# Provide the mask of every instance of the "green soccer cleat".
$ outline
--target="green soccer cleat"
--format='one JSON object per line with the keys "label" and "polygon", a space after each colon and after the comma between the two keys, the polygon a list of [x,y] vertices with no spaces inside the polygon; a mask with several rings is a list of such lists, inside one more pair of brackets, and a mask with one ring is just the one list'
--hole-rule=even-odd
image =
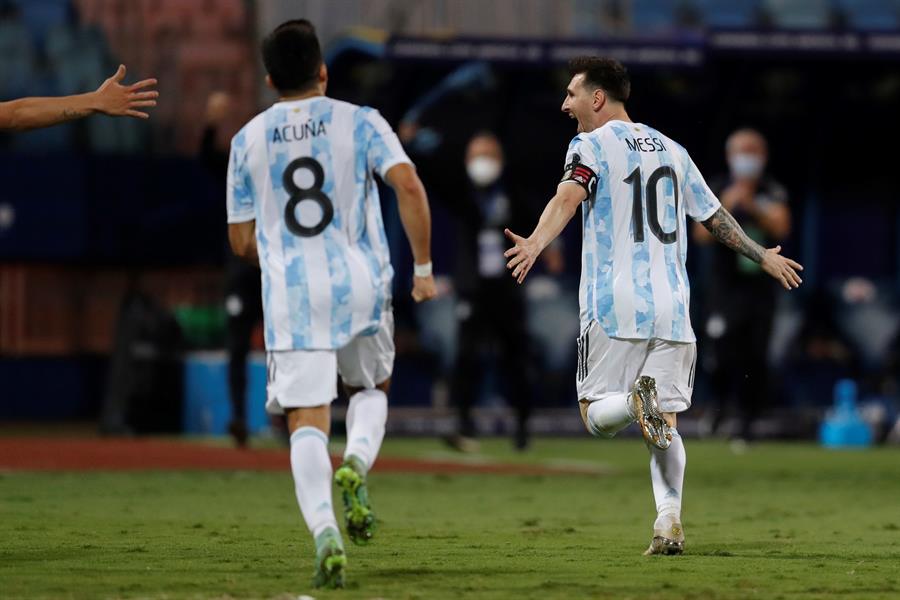
{"label": "green soccer cleat", "polygon": [[666,422],[659,409],[657,389],[654,378],[647,376],[641,376],[636,381],[630,396],[635,419],[641,429],[644,439],[650,444],[662,450],[666,450],[671,443],[672,435]]}
{"label": "green soccer cleat", "polygon": [[344,572],[347,562],[339,533],[330,527],[323,532],[315,539],[316,549],[316,567],[313,582],[313,587],[320,588],[335,589],[344,587]]}
{"label": "green soccer cleat", "polygon": [[357,545],[367,545],[374,535],[376,520],[369,501],[366,483],[365,469],[362,463],[358,458],[351,456],[346,459],[342,465],[336,472],[334,478],[335,482],[342,491],[347,534],[352,542]]}
{"label": "green soccer cleat", "polygon": [[648,548],[644,553],[645,556],[654,555],[679,555],[683,553],[684,549],[685,539],[682,524],[676,521],[672,521],[661,529],[654,528],[654,535]]}

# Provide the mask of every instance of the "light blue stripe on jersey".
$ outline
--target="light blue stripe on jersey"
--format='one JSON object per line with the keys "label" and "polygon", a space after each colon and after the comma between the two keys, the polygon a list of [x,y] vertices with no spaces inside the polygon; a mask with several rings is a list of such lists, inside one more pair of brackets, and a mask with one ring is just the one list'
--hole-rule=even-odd
{"label": "light blue stripe on jersey", "polygon": [[[671,338],[676,339],[683,339],[686,322],[686,308],[682,296],[678,291],[680,287],[677,270],[680,256],[675,244],[665,244],[664,249],[667,277],[674,305]],[[666,177],[661,180],[661,192],[664,197],[674,199],[672,204],[666,202],[662,226],[664,231],[678,231],[678,237],[686,235],[686,231],[681,231],[674,195],[678,193],[675,187],[675,183],[670,177]],[[661,165],[671,166],[674,170],[675,165],[668,150],[659,152]],[[662,138],[658,131],[649,128],[654,138]],[[686,245],[686,240],[682,240],[682,245]]]}
{"label": "light blue stripe on jersey", "polygon": [[[357,185],[366,192],[360,199],[361,204],[358,212],[362,220],[358,244],[370,266],[374,280],[375,292],[375,304],[373,308],[372,319],[373,323],[380,322],[383,306],[385,302],[385,293],[381,263],[370,238],[367,220],[371,208],[367,201],[370,190],[373,183],[370,178],[368,150],[376,134],[374,128],[367,120],[365,115],[373,109],[367,108],[361,108],[354,114],[354,142],[356,162],[354,169]],[[383,225],[380,225],[380,206],[378,211],[378,222],[383,236]]]}
{"label": "light blue stripe on jersey", "polygon": [[[246,130],[242,129],[235,136],[232,142],[232,152],[238,157],[241,162],[235,166],[234,176],[242,178],[242,185],[233,187],[233,196],[238,205],[246,205],[248,199],[255,208],[256,224],[257,251],[261,262],[267,261],[269,252],[269,240],[262,232],[263,230],[261,216],[259,212],[261,205],[257,200],[252,175],[247,168]],[[262,297],[264,305],[268,305],[271,298],[271,280],[264,268],[261,273]],[[274,340],[274,332],[266,322],[264,334],[266,340]]]}
{"label": "light blue stripe on jersey", "polygon": [[[688,244],[688,233],[686,228],[684,242],[680,244],[678,270],[685,289],[685,298],[686,302],[690,303],[690,282],[686,268],[686,263]],[[681,153],[682,162],[687,168],[684,170],[688,179],[688,174],[690,168],[691,160],[686,150],[680,146],[676,146],[677,150]],[[684,213],[686,216],[687,207],[685,203],[684,193],[681,199]],[[682,191],[688,182],[681,182]],[[687,226],[686,218],[683,223]]]}
{"label": "light blue stripe on jersey", "polygon": [[[297,238],[283,225],[281,229],[282,254],[285,261],[290,260],[284,264],[287,299],[287,309],[294,348],[308,348],[312,340],[311,315],[308,280],[304,258]],[[278,202],[279,210],[283,211],[288,201],[288,193],[283,186],[283,175],[291,159],[286,152],[280,151],[272,143],[272,129],[287,122],[286,109],[274,106],[265,112],[266,139],[270,170],[270,180]],[[275,335],[267,329],[267,347],[275,347]],[[270,305],[264,305],[265,314],[272,314]]]}
{"label": "light blue stripe on jersey", "polygon": [[232,153],[237,158],[233,166],[234,172],[235,185],[231,193],[236,206],[230,208],[237,213],[253,208],[257,206],[255,191],[253,184],[252,177],[247,168],[246,133],[243,129],[234,136],[232,144]]}
{"label": "light blue stripe on jersey", "polygon": [[[352,320],[352,309],[351,305],[352,283],[344,245],[335,238],[335,231],[342,230],[341,212],[335,207],[333,220],[323,232],[323,236],[331,284],[331,344],[336,347],[342,346],[350,340]],[[312,155],[323,167],[325,175],[322,191],[333,203],[335,198],[334,169],[329,138],[325,136],[312,136]],[[322,121],[328,130],[332,124],[333,104],[326,100],[317,100],[310,105],[310,116],[313,121]]]}
{"label": "light blue stripe on jersey", "polygon": [[[644,337],[650,337],[654,331],[655,311],[650,273],[649,236],[652,234],[646,224],[647,207],[642,198],[642,211],[644,215],[643,222],[638,225],[644,229],[644,242],[634,241],[632,255],[632,279],[634,288],[635,314],[635,329],[638,335]],[[641,155],[635,151],[627,151],[628,165],[627,170],[628,176],[637,168],[642,166]],[[611,128],[619,140],[623,141],[632,136],[631,132],[627,127],[612,123]],[[644,173],[642,168],[640,186],[644,186],[644,179],[648,174]]]}
{"label": "light blue stripe on jersey", "polygon": [[593,219],[594,245],[596,264],[591,264],[589,272],[593,281],[588,287],[587,306],[596,308],[593,316],[605,331],[617,331],[618,327],[614,304],[615,299],[613,286],[614,276],[612,265],[614,258],[612,199],[609,183],[609,168],[602,147],[592,136],[590,140],[598,166],[596,189],[591,215]]}

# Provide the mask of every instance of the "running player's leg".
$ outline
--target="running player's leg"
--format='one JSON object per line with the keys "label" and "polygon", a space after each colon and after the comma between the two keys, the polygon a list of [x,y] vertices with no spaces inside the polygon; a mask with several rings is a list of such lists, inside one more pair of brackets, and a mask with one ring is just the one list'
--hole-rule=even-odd
{"label": "running player's leg", "polygon": [[342,465],[335,474],[335,482],[341,487],[348,535],[354,543],[365,544],[373,537],[375,525],[375,517],[368,497],[367,474],[377,458],[384,436],[388,410],[387,394],[389,390],[395,352],[393,338],[393,315],[389,310],[384,313],[381,325],[374,335],[358,336],[337,353],[338,369],[350,401],[347,414],[347,444]]}
{"label": "running player's leg", "polygon": [[649,444],[651,481],[657,512],[654,524],[654,535],[646,554],[680,554],[684,547],[684,535],[681,518],[683,487],[686,462],[686,453],[682,438],[678,432],[676,414],[688,409],[691,402],[696,353],[696,346],[691,343],[677,343],[653,340],[642,374],[653,378],[657,382],[659,407],[663,413],[671,434],[671,440],[668,448],[664,450]]}
{"label": "running player's leg", "polygon": [[290,456],[297,500],[304,519],[314,539],[316,550],[316,564],[314,583],[315,587],[343,587],[346,559],[332,504],[332,468],[328,450],[328,437],[330,430],[330,403],[336,395],[336,359],[334,351],[286,351],[268,353],[267,410],[272,413],[286,413],[290,436],[291,451]]}
{"label": "running player's leg", "polygon": [[611,438],[637,418],[632,400],[632,387],[646,357],[647,340],[626,340],[608,337],[596,321],[592,321],[579,338],[578,343],[577,390],[582,417],[588,431],[598,437]]}

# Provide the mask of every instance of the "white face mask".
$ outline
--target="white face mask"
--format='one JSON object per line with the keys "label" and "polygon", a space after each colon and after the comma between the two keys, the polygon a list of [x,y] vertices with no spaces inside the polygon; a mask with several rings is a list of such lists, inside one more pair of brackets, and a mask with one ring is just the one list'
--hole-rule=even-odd
{"label": "white face mask", "polygon": [[765,163],[764,159],[760,156],[756,154],[744,153],[739,153],[730,156],[728,159],[730,170],[733,177],[739,179],[754,179],[759,177],[762,173]]}
{"label": "white face mask", "polygon": [[500,161],[494,158],[487,156],[477,156],[467,161],[466,168],[469,177],[477,186],[484,187],[492,184],[499,178],[502,168]]}

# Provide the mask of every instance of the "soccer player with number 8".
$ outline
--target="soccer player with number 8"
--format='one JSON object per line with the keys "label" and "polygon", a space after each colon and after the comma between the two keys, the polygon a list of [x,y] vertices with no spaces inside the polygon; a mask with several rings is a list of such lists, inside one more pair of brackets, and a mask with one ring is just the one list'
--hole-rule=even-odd
{"label": "soccer player with number 8", "polygon": [[286,414],[291,435],[291,462],[297,500],[316,547],[315,586],[343,587],[346,557],[332,506],[332,470],[328,450],[332,400],[336,397],[338,374],[350,399],[347,415],[347,445],[342,466],[333,475],[342,493],[347,532],[353,543],[366,544],[373,538],[375,522],[365,480],[383,440],[387,415],[387,396],[394,357],[391,281],[393,276],[374,172],[396,191],[400,214],[415,261],[412,296],[417,303],[436,296],[430,257],[430,214],[425,190],[393,130],[376,110],[326,98],[327,72],[313,25],[302,19],[281,24],[261,44],[268,84],[279,93],[279,101],[246,124],[232,140],[227,189],[227,212],[230,241],[235,254],[260,263],[268,370],[268,411]]}

